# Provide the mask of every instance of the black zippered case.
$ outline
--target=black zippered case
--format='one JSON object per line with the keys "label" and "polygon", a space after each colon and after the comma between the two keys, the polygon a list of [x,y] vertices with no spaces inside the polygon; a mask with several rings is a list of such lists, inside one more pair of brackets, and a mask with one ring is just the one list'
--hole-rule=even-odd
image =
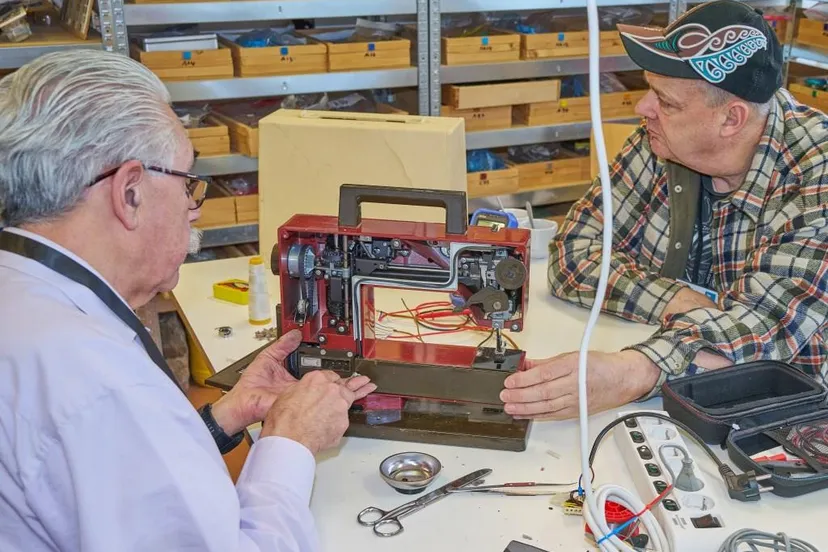
{"label": "black zippered case", "polygon": [[[758,361],[668,381],[662,386],[663,408],[672,417],[693,429],[705,442],[726,448],[731,461],[742,470],[772,475],[765,484],[772,485],[774,494],[789,497],[797,496],[828,487],[828,390],[812,377],[805,374],[788,364],[776,361]],[[752,459],[755,455],[780,445],[793,454],[807,459],[807,464],[815,472],[783,475]],[[815,435],[816,430],[823,438],[816,449],[806,437]],[[821,444],[824,439],[825,449]]]}

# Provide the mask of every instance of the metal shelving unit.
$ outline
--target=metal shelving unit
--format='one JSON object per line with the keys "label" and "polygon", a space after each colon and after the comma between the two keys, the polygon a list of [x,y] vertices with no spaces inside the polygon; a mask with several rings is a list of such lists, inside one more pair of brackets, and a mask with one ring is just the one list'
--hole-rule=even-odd
{"label": "metal shelving unit", "polygon": [[212,176],[253,172],[258,171],[258,159],[249,157],[239,154],[229,154],[231,155],[209,156],[201,157],[196,160],[193,168],[193,172],[206,176]]}
{"label": "metal shelving unit", "polygon": [[[482,82],[495,80],[499,81],[564,76],[588,73],[588,58],[555,58],[527,61],[506,62],[494,64],[481,64],[440,66],[440,76],[442,84]],[[624,71],[634,70],[638,68],[627,55],[602,57],[600,61],[600,69],[605,72]]]}
{"label": "metal shelving unit", "polygon": [[72,49],[101,49],[101,41],[93,40],[82,41],[78,40],[77,42],[55,43],[47,45],[28,45],[24,42],[19,46],[10,46],[0,48],[0,69],[16,69],[44,54]]}
{"label": "metal shelving unit", "polygon": [[226,100],[230,99],[327,92],[335,92],[366,89],[413,87],[418,85],[417,68],[372,71],[360,71],[336,73],[321,73],[284,76],[224,79],[197,81],[179,81],[166,83],[174,102]]}
{"label": "metal shelving unit", "polygon": [[196,2],[161,4],[125,4],[125,15],[129,26],[149,25],[166,25],[200,23],[226,23],[321,18],[334,18],[360,16],[408,15],[417,13],[416,0],[250,0],[246,1]]}
{"label": "metal shelving unit", "polygon": [[[539,143],[586,139],[590,138],[591,122],[576,122],[564,124],[543,126],[518,126],[495,130],[466,133],[466,146],[467,150]],[[622,119],[605,119],[609,122],[634,122],[638,119],[620,118]]]}
{"label": "metal shelving unit", "polygon": [[788,63],[796,63],[828,71],[828,52],[814,48],[800,45],[793,45],[790,49],[790,53],[787,59]]}

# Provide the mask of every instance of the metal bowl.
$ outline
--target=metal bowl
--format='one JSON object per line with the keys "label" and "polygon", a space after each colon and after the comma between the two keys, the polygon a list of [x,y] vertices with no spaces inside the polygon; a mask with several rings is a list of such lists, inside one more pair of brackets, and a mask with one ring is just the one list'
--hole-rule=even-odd
{"label": "metal bowl", "polygon": [[391,456],[382,461],[379,469],[382,479],[401,494],[416,494],[422,492],[435,478],[441,472],[441,464],[435,457],[421,452],[403,452]]}

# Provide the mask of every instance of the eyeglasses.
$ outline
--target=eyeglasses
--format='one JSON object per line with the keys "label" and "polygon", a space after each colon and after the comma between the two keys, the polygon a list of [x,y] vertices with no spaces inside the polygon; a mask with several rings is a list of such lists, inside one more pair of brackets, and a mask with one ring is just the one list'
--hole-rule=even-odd
{"label": "eyeglasses", "polygon": [[[211,180],[210,178],[181,171],[154,166],[142,165],[145,170],[166,174],[183,178],[185,179],[185,186],[187,195],[194,203],[190,210],[198,210],[205,201],[207,188]],[[87,187],[91,187],[105,179],[115,174],[121,167],[116,167],[97,176]]]}

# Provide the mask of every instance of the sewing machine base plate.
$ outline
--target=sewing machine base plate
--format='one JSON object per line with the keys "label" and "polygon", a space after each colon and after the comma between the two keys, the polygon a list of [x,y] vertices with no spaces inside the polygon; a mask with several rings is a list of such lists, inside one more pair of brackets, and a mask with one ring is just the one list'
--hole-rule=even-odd
{"label": "sewing machine base plate", "polygon": [[520,452],[526,449],[530,423],[526,420],[514,420],[498,409],[473,405],[438,403],[434,401],[408,400],[404,409],[367,412],[354,410],[349,413],[350,423],[346,436],[431,444]]}

